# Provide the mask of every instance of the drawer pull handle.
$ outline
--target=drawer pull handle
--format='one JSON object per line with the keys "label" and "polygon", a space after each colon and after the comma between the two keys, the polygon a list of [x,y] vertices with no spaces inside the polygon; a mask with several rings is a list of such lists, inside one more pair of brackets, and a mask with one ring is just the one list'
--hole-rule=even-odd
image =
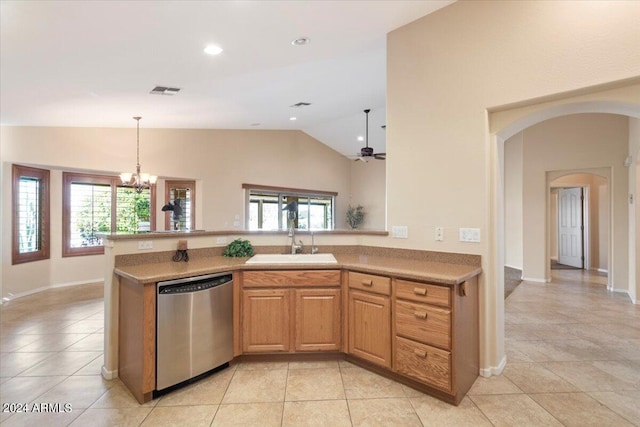
{"label": "drawer pull handle", "polygon": [[427,352],[424,350],[418,349],[414,349],[414,354],[418,356],[418,357],[425,358],[427,357]]}
{"label": "drawer pull handle", "polygon": [[414,313],[415,317],[423,319],[427,319],[427,312],[425,311],[415,311]]}
{"label": "drawer pull handle", "polygon": [[370,287],[371,286],[373,286],[373,281],[371,280],[362,280],[362,285]]}
{"label": "drawer pull handle", "polygon": [[420,288],[416,287],[415,289],[414,287],[414,292],[417,296],[418,295],[426,296],[427,292],[427,289],[425,288]]}

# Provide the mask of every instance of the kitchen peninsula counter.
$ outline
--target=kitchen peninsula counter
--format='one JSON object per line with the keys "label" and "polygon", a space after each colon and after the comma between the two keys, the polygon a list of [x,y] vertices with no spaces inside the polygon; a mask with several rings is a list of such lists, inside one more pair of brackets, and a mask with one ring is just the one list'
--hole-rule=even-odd
{"label": "kitchen peninsula counter", "polygon": [[[233,273],[234,357],[260,360],[271,357],[342,357],[354,363],[454,404],[459,404],[478,374],[478,277],[482,271],[479,255],[382,247],[358,244],[358,235],[349,239],[357,244],[318,245],[319,254],[333,254],[337,262],[246,264],[248,258],[223,257],[224,246],[205,246],[212,238],[204,236],[206,243],[190,238],[189,261],[172,262],[177,241],[153,241],[154,252],[144,251],[148,242],[141,244],[134,239],[123,239],[117,244],[104,246],[111,254],[108,266],[112,277],[105,289],[106,335],[103,374],[106,378],[119,376],[141,403],[152,399],[155,386],[156,283],[165,281],[225,272]],[[267,244],[253,246],[257,254],[284,254],[291,250],[276,239],[262,240]],[[268,312],[270,321],[258,321]],[[271,337],[267,347],[263,342],[263,337]]]}
{"label": "kitchen peninsula counter", "polygon": [[139,264],[116,267],[115,274],[142,284],[227,271],[250,270],[301,270],[324,269],[341,269],[366,273],[387,275],[391,277],[414,280],[422,280],[440,284],[452,286],[463,282],[479,274],[482,270],[478,265],[431,261],[395,256],[388,256],[372,254],[334,254],[337,264],[303,264],[299,263],[291,264],[246,264],[247,258],[232,258],[217,256],[194,257],[188,262],[176,262],[170,261]]}

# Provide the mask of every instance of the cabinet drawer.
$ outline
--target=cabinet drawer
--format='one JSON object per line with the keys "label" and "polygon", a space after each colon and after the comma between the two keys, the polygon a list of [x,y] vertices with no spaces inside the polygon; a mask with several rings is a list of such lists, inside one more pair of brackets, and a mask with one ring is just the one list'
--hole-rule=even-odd
{"label": "cabinet drawer", "polygon": [[411,377],[422,382],[447,391],[451,391],[451,356],[450,352],[442,350],[399,337],[396,337],[396,349],[395,368],[398,373]]}
{"label": "cabinet drawer", "polygon": [[396,280],[396,297],[424,303],[437,305],[445,307],[451,307],[451,301],[450,297],[451,293],[449,287],[425,284],[403,280]]}
{"label": "cabinet drawer", "polygon": [[421,342],[449,350],[451,347],[451,314],[449,310],[421,304],[397,300],[395,305],[396,309],[396,334]]}
{"label": "cabinet drawer", "polygon": [[390,295],[391,283],[391,279],[387,277],[354,272],[349,272],[349,287],[353,289],[358,289],[380,294],[385,295]]}
{"label": "cabinet drawer", "polygon": [[340,270],[289,270],[287,271],[247,271],[243,272],[243,287],[279,287],[302,286],[320,286],[324,287],[331,286],[340,286]]}

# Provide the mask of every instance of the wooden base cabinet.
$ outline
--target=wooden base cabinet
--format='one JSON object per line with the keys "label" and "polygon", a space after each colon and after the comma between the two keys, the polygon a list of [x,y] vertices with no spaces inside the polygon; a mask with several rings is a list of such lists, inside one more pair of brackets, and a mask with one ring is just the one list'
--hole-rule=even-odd
{"label": "wooden base cabinet", "polygon": [[348,353],[384,367],[391,368],[391,308],[389,295],[390,291],[390,278],[360,273],[350,272],[348,276],[349,285],[348,308],[349,312],[348,331]]}
{"label": "wooden base cabinet", "polygon": [[290,323],[289,319],[290,313],[290,290],[274,289],[243,290],[242,302],[243,312],[242,320],[243,328],[243,352],[288,352],[290,348]]}
{"label": "wooden base cabinet", "polygon": [[339,351],[341,339],[341,289],[295,289],[295,351]]}
{"label": "wooden base cabinet", "polygon": [[394,280],[394,356],[393,371],[437,390],[436,395],[455,404],[459,403],[472,385],[479,373],[478,291],[477,286],[477,276],[465,282],[452,286],[429,284],[398,279]]}
{"label": "wooden base cabinet", "polygon": [[118,365],[118,376],[140,403],[149,402],[152,398],[153,390],[155,389],[156,347],[155,335],[156,331],[156,283],[150,283],[141,285],[128,279],[120,277],[119,306]]}
{"label": "wooden base cabinet", "polygon": [[427,384],[441,389],[447,391],[451,391],[451,353],[446,351],[396,336],[396,351],[395,366],[398,373],[409,376]]}
{"label": "wooden base cabinet", "polygon": [[316,352],[325,351],[340,351],[342,330],[340,276],[339,270],[302,271],[256,271],[244,272],[242,295],[242,353]]}

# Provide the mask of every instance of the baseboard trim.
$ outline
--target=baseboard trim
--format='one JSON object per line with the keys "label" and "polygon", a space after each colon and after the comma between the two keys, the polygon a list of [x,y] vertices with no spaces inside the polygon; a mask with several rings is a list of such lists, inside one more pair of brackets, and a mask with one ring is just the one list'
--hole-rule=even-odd
{"label": "baseboard trim", "polygon": [[551,281],[550,279],[546,279],[534,278],[522,276],[522,280],[537,283],[548,283]]}
{"label": "baseboard trim", "polygon": [[608,270],[606,269],[596,268],[595,270],[598,272],[606,274],[608,274]]}
{"label": "baseboard trim", "polygon": [[101,369],[101,373],[103,378],[107,380],[112,380],[118,377],[118,370],[112,370],[112,371],[105,369],[107,368],[103,365]]}
{"label": "baseboard trim", "polygon": [[104,282],[104,278],[98,278],[85,281],[79,281],[63,283],[55,284],[34,289],[16,294],[10,294],[9,296],[1,298],[3,302],[8,302],[12,300],[41,292],[52,289],[83,285]]}
{"label": "baseboard trim", "polygon": [[503,266],[506,267],[513,269],[522,271],[522,267],[518,267],[506,264]]}
{"label": "baseboard trim", "polygon": [[623,294],[627,295],[632,301],[631,295],[629,291],[625,289],[619,289],[611,287],[609,287],[608,290],[615,293]]}
{"label": "baseboard trim", "polygon": [[483,377],[487,378],[493,376],[501,375],[505,367],[507,362],[507,358],[505,354],[497,366],[486,368],[481,368],[479,374]]}

